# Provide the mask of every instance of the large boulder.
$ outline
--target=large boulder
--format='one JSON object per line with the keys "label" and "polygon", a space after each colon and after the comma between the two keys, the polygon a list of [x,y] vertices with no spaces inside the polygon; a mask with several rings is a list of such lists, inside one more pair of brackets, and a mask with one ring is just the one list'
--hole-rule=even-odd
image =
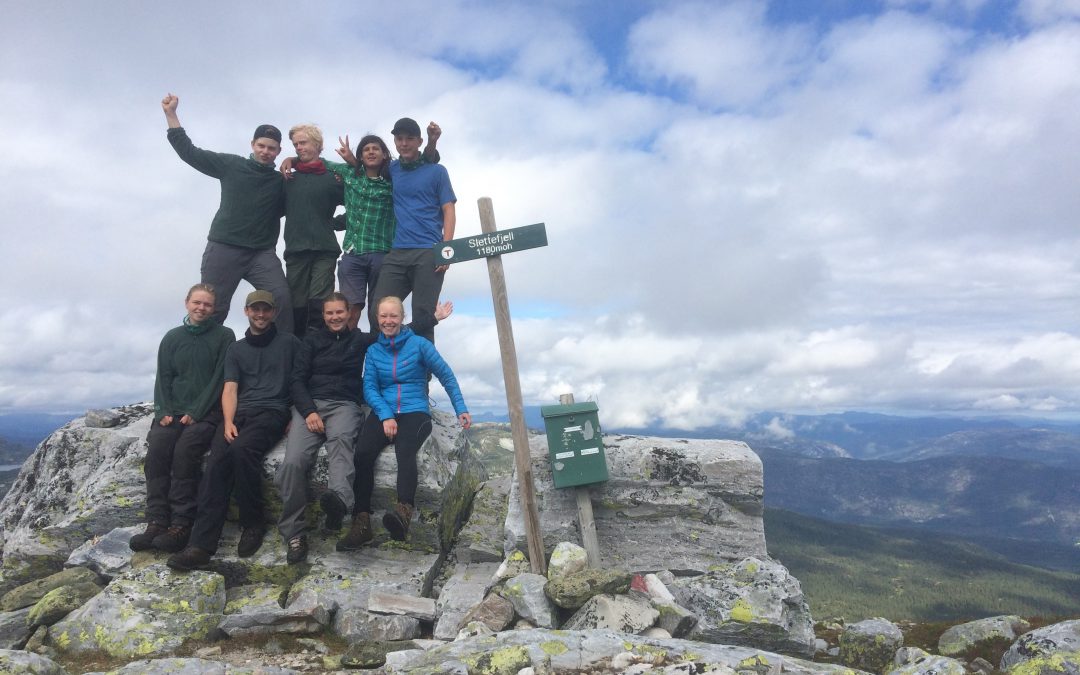
{"label": "large boulder", "polygon": [[123,525],[130,525],[138,521],[145,501],[145,481],[142,464],[146,449],[145,438],[149,428],[152,406],[140,404],[117,409],[122,413],[117,425],[111,428],[88,427],[85,418],[73,420],[45,439],[25,462],[12,488],[0,503],[0,555],[3,559],[5,583],[11,584],[40,577],[59,570],[72,551],[89,539]]}
{"label": "large boulder", "polygon": [[20,651],[5,649],[0,649],[0,673],[15,675],[68,675],[65,670],[49,658],[25,651]]}
{"label": "large boulder", "polygon": [[[1035,659],[1045,660],[1054,655],[1080,651],[1080,620],[1070,620],[1033,630],[1021,636],[1002,657],[999,670],[1006,671]],[[1064,659],[1063,665],[1068,659]]]}
{"label": "large boulder", "polygon": [[[151,422],[152,405],[138,404],[114,409],[114,425],[106,428],[89,426],[85,417],[74,420],[43,441],[23,466],[13,487],[0,503],[0,556],[4,560],[0,591],[60,570],[74,550],[81,550],[77,562],[111,575],[121,573],[130,554],[122,551],[128,529],[109,539],[110,551],[91,551],[86,542],[118,529],[136,526],[143,518],[145,491],[143,462],[147,448],[145,439]],[[473,495],[487,476],[483,467],[467,450],[467,439],[448,412],[433,411],[433,431],[418,453],[419,479],[416,501],[419,514],[409,538],[413,543],[423,539],[434,552],[448,547],[471,506]],[[377,512],[391,507],[396,500],[396,454],[388,448],[377,460],[373,507]],[[262,469],[269,524],[277,520],[281,501],[272,480],[284,457],[284,439],[268,455]],[[325,488],[327,475],[326,453],[321,448],[310,479],[311,501]],[[318,514],[317,505],[307,513],[313,523]],[[379,527],[377,544],[389,539]],[[259,582],[266,579],[237,579],[235,583]],[[222,546],[228,548],[228,535]]]}
{"label": "large boulder", "polygon": [[902,647],[896,653],[893,665],[887,669],[887,675],[966,675],[968,671],[964,664],[958,660],[944,656],[930,654],[921,649],[909,647]]}
{"label": "large boulder", "polygon": [[49,634],[49,643],[62,651],[74,653],[100,650],[116,657],[143,657],[171,653],[189,639],[205,639],[221,622],[226,602],[224,579],[219,575],[209,572],[176,573],[159,564],[131,571],[113,580],[104,591],[51,627]]}
{"label": "large boulder", "polygon": [[1012,642],[1021,634],[1030,628],[1030,624],[1019,616],[1008,615],[991,617],[965,623],[950,627],[940,637],[938,643],[938,652],[945,656],[957,656],[981,643],[996,639]]}
{"label": "large boulder", "polygon": [[903,645],[903,635],[898,626],[883,618],[871,618],[847,626],[839,638],[839,653],[840,661],[849,666],[876,673],[883,673],[889,670],[897,652]]}
{"label": "large boulder", "polygon": [[[644,573],[670,568],[680,574],[701,574],[716,566],[750,557],[767,556],[762,517],[764,488],[761,461],[744,442],[717,440],[692,440],[616,435],[602,436],[610,480],[582,488],[590,491],[602,566]],[[581,542],[575,489],[554,489],[545,436],[530,436],[532,470],[546,556],[562,541]],[[527,552],[525,528],[516,475],[511,486],[506,527],[510,546]]]}
{"label": "large boulder", "polygon": [[691,639],[715,643],[747,645],[763,649],[809,657],[814,653],[813,621],[799,582],[779,563],[768,558],[748,558],[737,563],[720,565],[709,573],[690,578],[678,578],[668,587],[678,604],[698,617],[698,623],[689,635]]}

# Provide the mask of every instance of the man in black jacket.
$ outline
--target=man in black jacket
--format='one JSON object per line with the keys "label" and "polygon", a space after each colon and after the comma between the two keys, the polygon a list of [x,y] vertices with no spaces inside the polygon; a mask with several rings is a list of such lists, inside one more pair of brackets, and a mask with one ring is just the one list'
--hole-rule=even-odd
{"label": "man in black jacket", "polygon": [[262,487],[262,466],[265,456],[281,438],[289,421],[290,387],[295,356],[302,344],[293,334],[277,330],[273,320],[275,315],[274,295],[265,290],[255,290],[247,296],[245,310],[250,326],[244,338],[230,346],[225,358],[222,399],[223,423],[212,443],[198,494],[197,517],[191,529],[187,547],[167,559],[167,566],[179,570],[206,568],[217,549],[231,495],[237,502],[242,533],[237,548],[238,557],[249,557],[255,554],[262,543],[266,528]]}

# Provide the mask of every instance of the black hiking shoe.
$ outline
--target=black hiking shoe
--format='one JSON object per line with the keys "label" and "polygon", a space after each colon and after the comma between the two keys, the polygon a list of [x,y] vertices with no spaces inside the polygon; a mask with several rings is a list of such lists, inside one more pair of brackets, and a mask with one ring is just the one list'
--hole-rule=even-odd
{"label": "black hiking shoe", "polygon": [[165,532],[155,537],[153,541],[153,547],[159,550],[167,552],[174,553],[181,551],[187,546],[191,533],[191,527],[186,525],[172,525]]}
{"label": "black hiking shoe", "polygon": [[300,535],[287,541],[287,563],[291,565],[300,563],[306,560],[308,553],[308,541],[306,535]]}
{"label": "black hiking shoe", "polygon": [[265,527],[261,526],[247,526],[243,530],[237,546],[237,555],[242,558],[252,557],[260,548],[265,535]]}
{"label": "black hiking shoe", "polygon": [[193,546],[189,546],[181,551],[170,556],[166,562],[167,566],[174,570],[183,571],[189,571],[201,569],[205,569],[210,563],[212,556],[210,552]]}
{"label": "black hiking shoe", "polygon": [[154,549],[154,539],[168,530],[167,526],[155,523],[148,523],[144,532],[132,536],[129,540],[129,546],[132,551],[139,551]]}
{"label": "black hiking shoe", "polygon": [[323,529],[333,532],[337,532],[341,530],[344,518],[347,513],[347,507],[343,501],[333,492],[328,490],[322,493],[320,500],[320,504],[326,516]]}

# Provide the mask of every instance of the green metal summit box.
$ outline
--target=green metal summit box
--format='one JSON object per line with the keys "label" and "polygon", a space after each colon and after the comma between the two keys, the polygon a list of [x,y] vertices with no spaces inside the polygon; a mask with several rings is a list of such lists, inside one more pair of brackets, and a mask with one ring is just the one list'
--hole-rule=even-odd
{"label": "green metal summit box", "polygon": [[570,487],[608,481],[608,473],[598,417],[598,406],[592,402],[543,406],[541,411],[545,424],[554,484],[556,488]]}

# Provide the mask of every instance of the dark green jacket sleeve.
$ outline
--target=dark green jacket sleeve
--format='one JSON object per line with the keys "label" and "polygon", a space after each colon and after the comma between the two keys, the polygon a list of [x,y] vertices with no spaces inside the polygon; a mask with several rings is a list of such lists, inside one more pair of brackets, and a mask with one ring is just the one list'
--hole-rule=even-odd
{"label": "dark green jacket sleeve", "polygon": [[174,403],[170,399],[170,393],[172,389],[172,382],[173,374],[169,363],[171,351],[167,343],[170,337],[167,333],[159,345],[157,357],[157,366],[154,393],[154,423],[158,422],[163,416],[174,415]]}
{"label": "dark green jacket sleeve", "polygon": [[200,172],[212,177],[220,179],[224,175],[230,156],[224,153],[217,153],[199,148],[194,145],[183,128],[170,128],[167,133],[167,137],[174,150],[182,160]]}

